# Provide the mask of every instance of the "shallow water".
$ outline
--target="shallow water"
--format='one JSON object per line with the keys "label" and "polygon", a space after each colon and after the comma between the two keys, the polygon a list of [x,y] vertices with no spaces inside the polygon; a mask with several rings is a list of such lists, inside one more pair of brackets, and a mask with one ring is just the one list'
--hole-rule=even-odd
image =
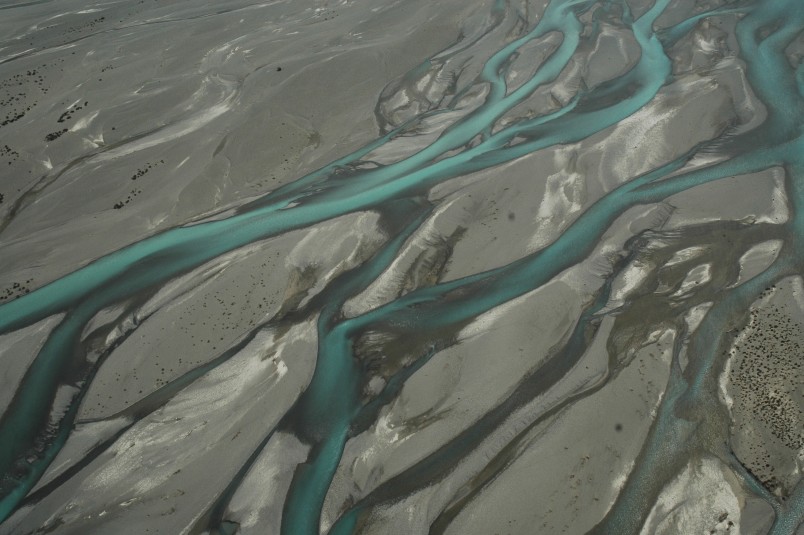
{"label": "shallow water", "polygon": [[724,2],[672,1],[410,2],[232,2],[217,12],[201,2],[145,3],[30,2],[6,5],[0,54],[5,110],[2,157],[0,355],[5,404],[0,422],[0,533],[715,533],[795,533],[804,520],[802,363],[804,150],[804,6],[795,0]]}

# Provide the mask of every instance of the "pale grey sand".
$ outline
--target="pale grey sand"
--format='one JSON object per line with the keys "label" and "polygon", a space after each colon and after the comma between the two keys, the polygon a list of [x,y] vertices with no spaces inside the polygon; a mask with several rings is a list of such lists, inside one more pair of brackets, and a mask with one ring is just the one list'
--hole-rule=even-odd
{"label": "pale grey sand", "polygon": [[[24,435],[0,480],[0,534],[418,534],[796,534],[804,461],[802,366],[804,294],[800,272],[800,197],[795,166],[779,155],[760,165],[740,158],[768,139],[783,144],[762,127],[780,115],[762,91],[738,42],[738,22],[755,2],[669,1],[588,2],[371,0],[108,2],[34,1],[0,5],[0,303],[22,318],[50,296],[60,303],[18,329],[10,315],[0,320],[0,441]],[[552,16],[567,24],[525,42],[489,73],[494,55]],[[389,138],[294,191],[294,183],[383,135]],[[804,36],[784,47],[784,65],[801,70]],[[22,390],[60,358],[66,363],[51,385]],[[109,255],[130,245],[148,248],[132,261]],[[127,268],[103,280],[104,271],[79,271],[103,263]],[[486,108],[512,93],[518,102],[485,115]],[[265,231],[241,244],[239,236],[264,225]],[[777,27],[766,24],[757,34],[770,40]],[[637,26],[663,8],[646,30]]]}

